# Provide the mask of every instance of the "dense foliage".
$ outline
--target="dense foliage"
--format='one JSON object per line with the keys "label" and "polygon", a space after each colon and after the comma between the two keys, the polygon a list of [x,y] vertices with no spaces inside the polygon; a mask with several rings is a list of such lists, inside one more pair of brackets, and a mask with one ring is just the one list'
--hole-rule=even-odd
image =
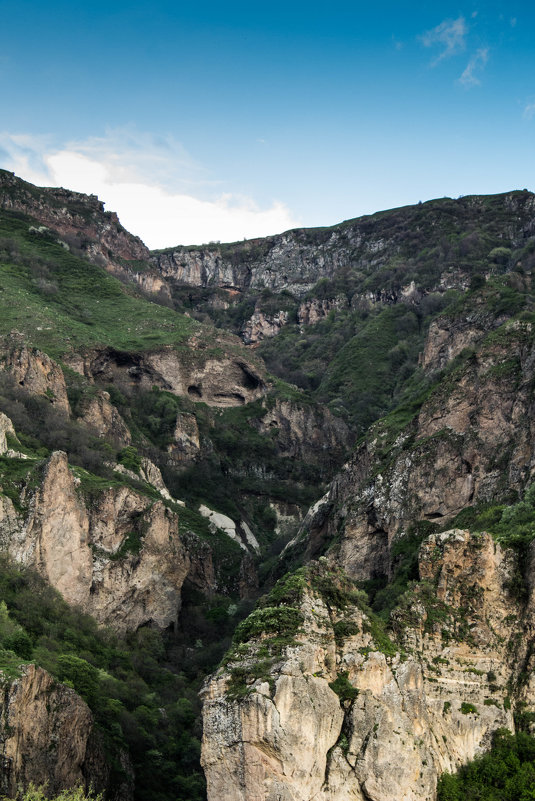
{"label": "dense foliage", "polygon": [[135,798],[143,801],[149,797],[158,801],[201,801],[204,797],[204,780],[199,763],[200,735],[200,703],[197,693],[206,675],[214,669],[228,645],[236,622],[251,608],[245,603],[238,607],[227,598],[217,596],[209,601],[198,593],[185,592],[184,604],[186,611],[181,630],[173,634],[145,627],[123,638],[98,626],[92,618],[67,605],[45,581],[32,572],[16,567],[3,557],[0,562],[0,668],[6,678],[16,676],[21,661],[33,661],[76,690],[91,707],[106,745],[106,751],[111,761],[113,785],[119,785],[125,777],[118,757],[120,749],[127,749],[136,773]]}
{"label": "dense foliage", "polygon": [[535,797],[535,737],[521,731],[513,735],[504,728],[496,732],[490,752],[462,767],[456,775],[445,774],[438,780],[438,801],[532,801]]}

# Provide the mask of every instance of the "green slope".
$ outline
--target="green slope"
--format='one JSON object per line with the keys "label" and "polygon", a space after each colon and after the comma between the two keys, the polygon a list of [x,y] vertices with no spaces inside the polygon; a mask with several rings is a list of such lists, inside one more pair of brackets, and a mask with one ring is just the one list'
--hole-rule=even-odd
{"label": "green slope", "polygon": [[0,335],[6,335],[14,329],[24,335],[25,340],[57,358],[69,351],[82,347],[103,344],[120,349],[138,350],[165,345],[183,345],[191,334],[200,332],[202,327],[188,317],[139,297],[102,268],[69,252],[54,232],[36,230],[38,223],[23,215],[0,210],[0,294],[2,310],[0,317]]}

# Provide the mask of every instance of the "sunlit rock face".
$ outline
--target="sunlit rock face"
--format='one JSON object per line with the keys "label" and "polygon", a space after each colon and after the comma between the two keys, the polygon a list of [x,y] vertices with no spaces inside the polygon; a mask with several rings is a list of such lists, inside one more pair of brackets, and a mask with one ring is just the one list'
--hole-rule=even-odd
{"label": "sunlit rock face", "polygon": [[[509,591],[517,565],[515,553],[502,550],[489,536],[456,529],[429,537],[421,546],[419,557],[420,583],[409,592],[395,613],[391,638],[385,638],[358,596],[337,606],[336,573],[325,562],[309,569],[309,582],[297,606],[302,619],[294,642],[266,659],[273,637],[260,631],[234,650],[227,663],[204,687],[204,729],[202,762],[207,775],[209,801],[224,797],[236,801],[307,801],[318,798],[333,801],[342,799],[430,801],[436,797],[437,778],[444,770],[452,771],[489,748],[494,730],[514,727],[509,694],[533,641],[520,636],[533,631],[533,623],[523,601]],[[518,694],[534,704],[533,690],[523,687]]]}

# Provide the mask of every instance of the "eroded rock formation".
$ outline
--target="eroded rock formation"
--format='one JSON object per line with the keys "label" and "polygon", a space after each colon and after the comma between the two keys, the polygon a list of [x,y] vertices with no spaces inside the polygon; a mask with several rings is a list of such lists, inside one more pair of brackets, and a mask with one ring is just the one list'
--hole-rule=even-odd
{"label": "eroded rock formation", "polygon": [[114,486],[86,495],[79,487],[80,481],[70,470],[65,453],[54,452],[45,467],[42,478],[34,495],[29,487],[26,492],[27,512],[17,512],[9,498],[3,496],[0,524],[2,546],[16,561],[36,568],[71,603],[81,606],[98,620],[120,630],[131,630],[150,622],[163,628],[176,622],[180,606],[180,591],[190,566],[189,556],[180,538],[178,516],[161,503],[138,493],[126,486]]}
{"label": "eroded rock formation", "polygon": [[0,366],[10,372],[18,385],[25,389],[29,393],[46,397],[52,405],[66,414],[70,414],[70,409],[65,381],[62,371],[58,364],[47,355],[38,349],[29,347],[23,344],[18,344],[13,340],[2,346],[3,362]]}
{"label": "eroded rock formation", "polygon": [[[30,664],[21,666],[21,677],[9,681],[3,680],[3,690],[0,703],[0,723],[4,738],[1,790],[13,798],[21,786],[26,787],[31,783],[45,786],[51,795],[79,786],[99,792],[105,790],[109,779],[110,769],[89,707],[74,690],[55,680],[51,675],[41,668]],[[130,768],[130,775],[117,793],[117,798],[126,800],[132,797],[132,777]]]}
{"label": "eroded rock formation", "polygon": [[191,350],[181,353],[171,348],[164,348],[151,352],[134,353],[120,352],[110,348],[66,357],[66,362],[75,370],[89,379],[110,383],[117,382],[134,388],[138,387],[149,390],[154,386],[214,406],[238,406],[262,396],[265,391],[265,383],[256,366],[237,356],[222,353],[220,358],[203,358],[202,353],[195,353],[197,343],[193,341],[189,343]]}
{"label": "eroded rock formation", "polygon": [[[444,523],[468,505],[500,499],[512,491],[520,492],[531,479],[535,465],[535,431],[532,424],[534,413],[531,386],[534,375],[534,340],[531,322],[506,322],[495,331],[479,337],[477,348],[465,352],[455,370],[438,382],[408,424],[402,427],[388,417],[373,426],[366,439],[335,479],[326,496],[311,509],[303,524],[301,537],[311,555],[319,553],[336,531],[341,535],[339,547],[331,551],[332,557],[353,576],[363,578],[389,573],[389,550],[393,539],[404,534],[412,522],[422,519]],[[429,363],[435,365],[442,357],[443,337],[436,338],[436,329],[432,328],[426,349]],[[460,352],[458,344],[451,352],[450,358]]]}
{"label": "eroded rock formation", "polygon": [[[430,801],[435,798],[437,776],[445,770],[453,770],[490,746],[492,732],[501,727],[513,728],[510,687],[516,687],[529,643],[521,635],[532,626],[520,598],[511,593],[511,578],[516,568],[516,555],[500,548],[488,535],[471,535],[468,531],[451,530],[424,540],[419,557],[420,583],[404,596],[393,621],[394,633],[390,640],[358,595],[345,599],[337,589],[337,576],[324,565],[308,567],[308,583],[297,602],[295,582],[280,606],[266,608],[266,622],[235,648],[226,665],[205,687],[203,758],[210,801],[224,797],[232,801],[310,801],[317,798],[333,801],[360,799],[367,801]],[[301,621],[293,644],[288,644],[279,657],[269,622],[279,613],[281,622],[298,613]],[[516,691],[516,698],[526,697],[526,687]]]}

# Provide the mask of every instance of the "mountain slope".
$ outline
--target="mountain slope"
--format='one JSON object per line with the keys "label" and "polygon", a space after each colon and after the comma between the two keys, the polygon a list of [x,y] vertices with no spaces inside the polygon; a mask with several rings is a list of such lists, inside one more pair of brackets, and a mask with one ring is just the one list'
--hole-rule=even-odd
{"label": "mountain slope", "polygon": [[[250,242],[149,253],[95,197],[30,185],[0,172],[0,283],[5,312],[0,324],[0,535],[5,561],[0,583],[0,665],[8,698],[33,670],[18,665],[31,661],[78,692],[88,704],[109,757],[78,768],[87,784],[92,768],[110,797],[145,799],[158,785],[159,799],[201,800],[205,792],[199,761],[200,709],[196,693],[209,673],[217,671],[205,685],[203,758],[210,801],[222,798],[309,801],[311,797],[390,799],[434,799],[438,776],[489,748],[495,731],[525,724],[532,712],[533,592],[533,375],[535,199],[529,192],[436,201],[381,213],[326,229],[300,230]],[[31,778],[18,766],[6,791]],[[98,619],[79,616],[55,592]],[[56,706],[45,707],[44,728],[53,724]],[[47,770],[54,772],[59,756],[52,747]],[[5,735],[13,736],[5,711]]]}

